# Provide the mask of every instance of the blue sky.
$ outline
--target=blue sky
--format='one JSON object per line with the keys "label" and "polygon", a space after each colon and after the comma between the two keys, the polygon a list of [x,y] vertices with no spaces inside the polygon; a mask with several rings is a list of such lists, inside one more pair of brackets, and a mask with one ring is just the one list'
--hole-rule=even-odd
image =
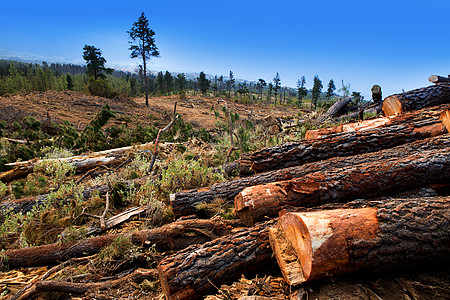
{"label": "blue sky", "polygon": [[313,76],[317,74],[326,86],[331,77],[340,88],[341,80],[351,84],[351,88],[370,98],[370,89],[373,84],[382,85],[383,96],[428,85],[427,77],[433,74],[450,75],[450,0],[420,1],[386,0],[372,1],[352,0],[330,1],[244,1],[143,1],[139,0],[121,1],[16,1],[4,1],[0,6],[0,57],[13,55],[54,61],[82,63],[82,48],[86,44],[100,48],[109,65],[137,66],[139,61],[130,58],[127,32],[143,10],[149,20],[150,26],[156,33],[156,42],[162,57],[153,59],[150,70],[167,70],[175,72],[204,72],[208,74],[227,75],[231,69],[237,78],[256,80],[261,77],[270,82],[278,71],[283,85],[294,86],[301,75],[306,77],[307,87],[311,88]]}

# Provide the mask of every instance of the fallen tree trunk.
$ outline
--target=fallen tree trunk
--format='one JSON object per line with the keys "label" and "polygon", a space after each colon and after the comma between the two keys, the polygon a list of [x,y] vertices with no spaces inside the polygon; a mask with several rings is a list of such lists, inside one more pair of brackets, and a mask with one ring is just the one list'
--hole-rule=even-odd
{"label": "fallen tree trunk", "polygon": [[313,172],[324,172],[328,170],[342,168],[372,162],[377,162],[393,158],[405,157],[413,153],[440,149],[450,147],[450,135],[442,135],[433,138],[425,139],[402,145],[389,149],[358,155],[351,157],[336,157],[321,161],[283,169],[257,174],[247,177],[238,178],[233,180],[217,183],[211,186],[207,187],[178,192],[170,195],[170,201],[174,215],[178,217],[186,215],[196,214],[201,217],[205,214],[197,208],[200,204],[211,203],[215,198],[220,198],[226,201],[231,201],[245,188],[252,186],[302,177]]}
{"label": "fallen tree trunk", "polygon": [[[155,244],[156,249],[163,251],[183,249],[193,244],[198,244],[207,242],[220,236],[231,234],[232,229],[243,225],[237,220],[233,220],[229,221],[217,219],[200,220],[198,219],[191,219],[176,222],[153,229],[140,231],[133,233],[129,235],[132,243],[136,245],[149,247]],[[91,238],[67,245],[53,244],[14,250],[9,250],[4,253],[8,267],[12,269],[20,267],[28,267],[50,265],[73,258],[93,255],[114,241],[120,235],[116,234]]]}
{"label": "fallen tree trunk", "polygon": [[341,116],[336,119],[339,122],[357,119],[358,120],[363,120],[359,117],[364,117],[364,113],[371,113],[375,115],[375,116],[382,112],[382,104],[380,103],[374,103],[366,107],[361,108],[361,110],[360,110],[346,114]]}
{"label": "fallen tree trunk", "polygon": [[437,263],[450,261],[450,197],[434,197],[419,199],[401,199],[387,200],[378,204],[376,208],[342,209],[300,213],[287,213],[279,219],[277,226],[270,228],[269,235],[272,248],[287,283],[291,285],[295,285],[321,278],[363,270],[370,273]]}
{"label": "fallen tree trunk", "polygon": [[162,289],[167,299],[197,299],[224,283],[229,282],[238,278],[244,273],[258,271],[267,268],[267,262],[271,260],[272,253],[269,242],[268,235],[268,230],[269,226],[275,224],[271,221],[255,225],[254,227],[242,229],[229,236],[224,237],[199,245],[192,246],[162,260],[158,266],[158,272]]}
{"label": "fallen tree trunk", "polygon": [[390,126],[368,130],[334,134],[322,139],[305,140],[293,142],[266,148],[257,151],[248,156],[241,158],[241,165],[251,165],[251,169],[256,173],[285,168],[335,157],[351,156],[364,153],[373,152],[384,149],[390,148],[417,140],[439,135],[444,133],[445,129],[442,123],[439,119],[439,116],[443,110],[448,109],[449,105],[448,104],[403,115],[394,118]]}
{"label": "fallen tree trunk", "polygon": [[392,95],[384,99],[383,104],[383,111],[386,116],[390,116],[400,114],[405,112],[410,111],[421,109],[425,107],[428,107],[450,102],[450,86],[440,85],[436,85],[427,87],[406,92],[405,93]]}
{"label": "fallen tree trunk", "polygon": [[436,75],[432,75],[427,79],[431,82],[437,84],[450,84],[450,77],[444,77]]}
{"label": "fallen tree trunk", "polygon": [[347,106],[352,100],[352,98],[350,97],[346,97],[336,101],[327,111],[327,112],[318,120],[322,122],[328,118],[333,118],[337,116],[345,106]]}
{"label": "fallen tree trunk", "polygon": [[245,224],[250,225],[266,216],[275,216],[282,205],[303,206],[310,207],[332,202],[344,202],[361,197],[368,198],[391,194],[433,183],[445,182],[450,179],[450,146],[440,149],[421,152],[416,152],[412,155],[399,158],[391,158],[368,163],[320,172],[311,173],[301,178],[248,187],[238,194],[235,199],[235,210]]}

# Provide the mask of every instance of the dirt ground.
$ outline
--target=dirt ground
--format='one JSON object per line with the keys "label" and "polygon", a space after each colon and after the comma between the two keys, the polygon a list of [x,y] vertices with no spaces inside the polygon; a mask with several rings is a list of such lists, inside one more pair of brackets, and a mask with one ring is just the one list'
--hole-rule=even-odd
{"label": "dirt ground", "polygon": [[[137,125],[148,125],[152,124],[156,126],[164,125],[169,121],[173,111],[174,103],[177,102],[177,112],[187,121],[197,128],[203,127],[208,130],[214,127],[216,120],[214,110],[219,111],[224,104],[218,102],[219,98],[206,98],[198,96],[191,96],[184,100],[180,100],[178,96],[149,97],[149,107],[146,106],[144,97],[134,98],[123,98],[107,99],[78,92],[66,91],[48,91],[44,92],[34,92],[26,94],[4,97],[0,97],[0,119],[5,120],[10,124],[14,122],[21,122],[24,117],[33,116],[42,122],[49,116],[51,121],[57,123],[68,121],[77,126],[81,130],[107,102],[116,113],[117,118],[110,122],[117,124],[124,123],[133,127]],[[252,119],[259,120],[270,115],[277,117],[295,116],[298,110],[291,107],[276,107],[256,105],[253,108]],[[229,106],[231,111],[237,113],[244,118],[249,117],[253,107],[228,101]]]}

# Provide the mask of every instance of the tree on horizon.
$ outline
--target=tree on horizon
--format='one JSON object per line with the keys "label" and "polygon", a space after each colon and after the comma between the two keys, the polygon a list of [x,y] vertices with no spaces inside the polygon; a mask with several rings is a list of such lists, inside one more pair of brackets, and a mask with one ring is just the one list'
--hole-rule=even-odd
{"label": "tree on horizon", "polygon": [[210,85],[210,82],[206,77],[205,73],[203,71],[201,72],[200,72],[199,76],[197,79],[199,86],[199,88],[203,95],[207,95],[206,94]]}
{"label": "tree on horizon", "polygon": [[297,82],[298,93],[299,107],[301,107],[302,101],[303,98],[306,97],[306,96],[308,92],[305,86],[306,82],[305,76],[302,76]]}
{"label": "tree on horizon", "polygon": [[[276,105],[278,90],[280,89],[281,85],[281,81],[279,73],[277,71],[277,73],[273,80],[274,84],[273,83],[273,88],[275,96],[275,102],[274,104]],[[281,103],[281,98],[280,101]]]}
{"label": "tree on horizon", "polygon": [[232,71],[230,71],[229,76],[229,80],[225,83],[227,83],[229,94],[229,98],[231,98],[231,87],[234,85],[235,81],[234,76]]}
{"label": "tree on horizon", "polygon": [[311,108],[314,103],[314,109],[318,108],[317,107],[317,103],[321,93],[323,87],[322,82],[319,78],[319,76],[317,75],[315,75],[313,81],[314,83],[312,91],[312,95]]}
{"label": "tree on horizon", "polygon": [[94,80],[106,78],[106,74],[112,73],[115,70],[105,67],[106,59],[102,57],[102,53],[100,49],[93,46],[85,45],[83,49],[83,58],[86,62],[86,74],[94,79]]}
{"label": "tree on horizon", "polygon": [[331,96],[332,96],[335,89],[336,89],[333,79],[330,79],[328,86],[328,88],[326,94],[327,99],[329,100]]}
{"label": "tree on horizon", "polygon": [[262,95],[263,89],[267,84],[265,80],[261,78],[259,78],[258,81],[257,86],[260,93],[260,98],[262,101]]}
{"label": "tree on horizon", "polygon": [[131,40],[129,42],[131,46],[130,46],[129,50],[131,50],[131,58],[142,58],[142,75],[144,79],[145,102],[147,107],[149,105],[148,100],[148,86],[147,65],[147,61],[151,59],[151,57],[159,57],[159,52],[156,46],[154,37],[155,33],[152,29],[149,28],[149,22],[143,11],[137,22],[134,22],[132,27],[130,31],[127,31]]}

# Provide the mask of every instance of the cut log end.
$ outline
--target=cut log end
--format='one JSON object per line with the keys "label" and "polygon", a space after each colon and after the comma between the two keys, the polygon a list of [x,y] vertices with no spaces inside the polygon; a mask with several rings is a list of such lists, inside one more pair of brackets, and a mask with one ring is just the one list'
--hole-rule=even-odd
{"label": "cut log end", "polygon": [[384,99],[382,107],[383,113],[384,111],[385,116],[394,116],[402,113],[402,105],[401,103],[395,95],[388,97]]}
{"label": "cut log end", "polygon": [[431,82],[437,84],[450,84],[450,78],[446,77],[444,77],[436,75],[432,75],[427,79]]}
{"label": "cut log end", "polygon": [[348,272],[355,267],[349,264],[351,250],[347,241],[352,240],[374,240],[379,227],[376,215],[377,210],[373,208],[363,208],[361,209],[343,209],[305,213],[288,213],[281,217],[277,226],[269,231],[270,242],[285,279],[289,285],[295,285],[330,274],[336,275]]}
{"label": "cut log end", "polygon": [[450,110],[447,110],[442,112],[439,118],[443,123],[449,133],[450,131]]}

